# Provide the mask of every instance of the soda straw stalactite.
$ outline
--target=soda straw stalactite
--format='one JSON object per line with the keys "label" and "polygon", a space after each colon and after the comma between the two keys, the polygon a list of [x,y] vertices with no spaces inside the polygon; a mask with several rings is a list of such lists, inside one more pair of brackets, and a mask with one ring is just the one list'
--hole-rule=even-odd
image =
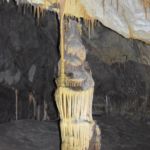
{"label": "soda straw stalactite", "polygon": [[61,59],[60,63],[61,61],[60,74],[60,86],[63,87],[64,87],[64,77],[65,79],[64,71],[65,73],[64,68],[65,70],[64,65],[64,14],[65,4],[66,0],[60,0],[60,11],[59,15],[60,19],[60,49]]}

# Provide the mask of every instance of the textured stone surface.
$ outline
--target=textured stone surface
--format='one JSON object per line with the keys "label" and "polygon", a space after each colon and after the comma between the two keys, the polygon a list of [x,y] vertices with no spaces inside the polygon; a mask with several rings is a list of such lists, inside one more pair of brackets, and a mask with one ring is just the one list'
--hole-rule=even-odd
{"label": "textured stone surface", "polygon": [[126,115],[126,114],[130,115],[134,118],[135,117],[144,118],[150,115],[149,109],[150,107],[150,99],[149,95],[150,91],[150,84],[149,79],[150,73],[149,62],[150,50],[150,46],[146,45],[141,42],[134,40],[128,40],[106,28],[99,24],[95,29],[95,30],[91,36],[91,40],[87,38],[88,34],[86,29],[84,28],[83,36],[83,40],[88,49],[88,55],[87,60],[88,60],[92,70],[93,76],[95,83],[94,105],[95,107],[93,112],[98,113],[108,111],[111,113],[116,113],[120,112],[122,114]]}
{"label": "textured stone surface", "polygon": [[51,122],[41,122],[29,120],[22,120],[24,121],[11,122],[13,123],[0,124],[0,150],[24,150],[59,150],[60,141],[59,134],[59,129],[57,123]]}
{"label": "textured stone surface", "polygon": [[[65,74],[69,84],[69,82],[72,83],[68,86],[70,87],[78,89],[87,90],[85,89],[93,88],[94,86],[94,81],[92,77],[91,70],[86,59],[86,51],[85,47],[82,42],[81,36],[78,27],[80,25],[76,21],[70,20],[68,24],[68,27],[65,39],[65,52],[64,56],[65,62]],[[60,69],[60,66],[59,67]]]}
{"label": "textured stone surface", "polygon": [[[59,131],[58,127],[57,122],[43,122],[28,120],[22,120],[20,121],[2,124],[0,124],[0,150],[34,150],[60,150],[60,144]],[[118,117],[110,117],[106,116],[108,117],[100,117],[96,118],[97,121],[102,130],[102,150],[149,150],[150,148],[150,126],[143,123],[138,122],[134,122],[130,120],[125,119]]]}
{"label": "textured stone surface", "polygon": [[107,27],[110,28],[115,31],[124,36],[128,38],[132,38],[137,39],[150,43],[150,9],[147,9],[147,19],[146,16],[144,6],[143,7],[142,1],[138,0],[91,0],[93,1],[85,0],[81,0],[82,3],[86,9],[91,15],[97,19],[103,24]]}
{"label": "textured stone surface", "polygon": [[[58,55],[57,47],[58,35],[57,26],[57,22],[55,14],[51,14],[45,13],[45,16],[40,20],[40,24],[38,24],[32,13],[28,10],[24,15],[22,12],[23,8],[17,8],[12,1],[9,3],[2,3],[0,6],[0,87],[1,97],[0,95],[1,105],[3,102],[3,109],[0,109],[1,112],[5,107],[8,112],[2,115],[7,118],[5,119],[0,118],[1,121],[7,120],[14,119],[15,110],[14,103],[12,107],[9,105],[15,102],[15,89],[18,89],[19,105],[19,118],[29,118],[33,117],[32,112],[32,106],[29,102],[29,94],[32,92],[35,98],[38,106],[39,104],[42,114],[43,112],[44,99],[49,103],[48,105],[53,115],[56,113],[53,96],[52,94],[55,86],[54,81],[54,72],[56,72]],[[43,114],[40,118],[42,119]],[[6,91],[2,90],[5,89]]]}
{"label": "textured stone surface", "polygon": [[[91,0],[82,0],[80,1],[84,8],[85,8],[89,15],[98,20],[107,27],[108,27],[122,35],[128,38],[132,38],[141,40],[147,42],[145,43],[150,43],[150,9],[148,8],[146,9],[147,13],[146,15],[144,7],[142,1],[143,0]],[[45,3],[45,0],[24,0],[20,1],[16,0],[18,2],[27,2],[35,4],[36,3],[38,4]],[[76,16],[75,11],[72,15]],[[56,2],[54,1],[53,1],[51,2]],[[71,13],[71,8],[70,11]]]}

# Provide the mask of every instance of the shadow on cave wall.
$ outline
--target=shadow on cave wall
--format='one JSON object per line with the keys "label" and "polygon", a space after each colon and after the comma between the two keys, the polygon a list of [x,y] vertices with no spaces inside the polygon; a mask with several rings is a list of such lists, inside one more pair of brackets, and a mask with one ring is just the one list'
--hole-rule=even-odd
{"label": "shadow on cave wall", "polygon": [[[37,117],[33,115],[33,102],[35,99],[37,107],[36,113],[39,113],[38,119],[44,119],[44,109],[45,101],[47,104],[47,108],[49,119],[56,118],[57,114],[53,96],[55,88],[54,80],[57,72],[57,62],[59,58],[58,51],[58,22],[55,14],[46,12],[44,16],[40,20],[38,26],[32,13],[28,11],[24,14],[22,13],[22,9],[15,6],[13,2],[9,3],[0,3],[0,122],[10,121],[15,119],[15,101],[16,97],[15,93],[16,89],[18,90],[19,110],[19,119],[31,119]],[[126,39],[114,32],[106,28],[99,23],[95,28],[91,35],[91,39],[88,38],[86,26],[83,26],[83,41],[88,50],[87,58],[91,66],[95,83],[95,93],[94,98],[93,113],[100,115],[105,113],[110,114],[118,114],[130,116],[137,119],[150,119],[150,113],[150,66],[149,58],[150,56],[150,47],[139,41]]]}

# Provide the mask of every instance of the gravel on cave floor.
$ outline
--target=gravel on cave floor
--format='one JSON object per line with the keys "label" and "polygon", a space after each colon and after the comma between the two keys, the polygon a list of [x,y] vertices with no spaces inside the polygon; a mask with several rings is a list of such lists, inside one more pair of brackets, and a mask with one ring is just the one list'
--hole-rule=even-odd
{"label": "gravel on cave floor", "polygon": [[[43,122],[31,120],[20,120],[18,121],[14,121],[7,123],[0,124],[0,150],[59,150],[60,145],[59,130],[58,122]],[[144,123],[131,120],[120,117],[110,117],[102,116],[100,117],[95,117],[102,131],[102,146],[101,150],[150,150],[150,125]]]}

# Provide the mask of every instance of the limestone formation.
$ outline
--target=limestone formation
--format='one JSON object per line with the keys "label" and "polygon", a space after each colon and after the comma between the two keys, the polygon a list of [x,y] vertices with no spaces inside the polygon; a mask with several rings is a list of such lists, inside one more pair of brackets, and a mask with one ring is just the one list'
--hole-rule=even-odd
{"label": "limestone formation", "polygon": [[[77,22],[73,21],[70,21],[68,27],[67,26],[68,31],[66,31],[64,60],[65,58],[65,87],[59,87],[59,83],[55,95],[56,101],[58,109],[60,113],[61,122],[60,123],[61,130],[62,146],[62,150],[100,150],[100,129],[96,124],[92,117],[92,107],[94,87],[94,83],[90,69],[86,61],[86,50],[81,40]],[[59,73],[61,70],[60,66],[61,66],[60,61],[59,66]]]}
{"label": "limestone formation", "polygon": [[[89,19],[95,19],[99,20],[102,24],[109,28],[110,28],[115,31],[127,38],[129,38],[138,39],[150,44],[150,0],[67,0],[67,6],[65,10],[65,14],[71,16],[76,16],[77,18],[81,17]],[[37,6],[41,6],[41,9],[38,8],[37,11],[39,11],[42,9],[49,9],[49,10],[58,12],[57,4],[55,3],[59,3],[59,0],[16,0],[17,4],[24,3],[30,3],[36,7]]]}

